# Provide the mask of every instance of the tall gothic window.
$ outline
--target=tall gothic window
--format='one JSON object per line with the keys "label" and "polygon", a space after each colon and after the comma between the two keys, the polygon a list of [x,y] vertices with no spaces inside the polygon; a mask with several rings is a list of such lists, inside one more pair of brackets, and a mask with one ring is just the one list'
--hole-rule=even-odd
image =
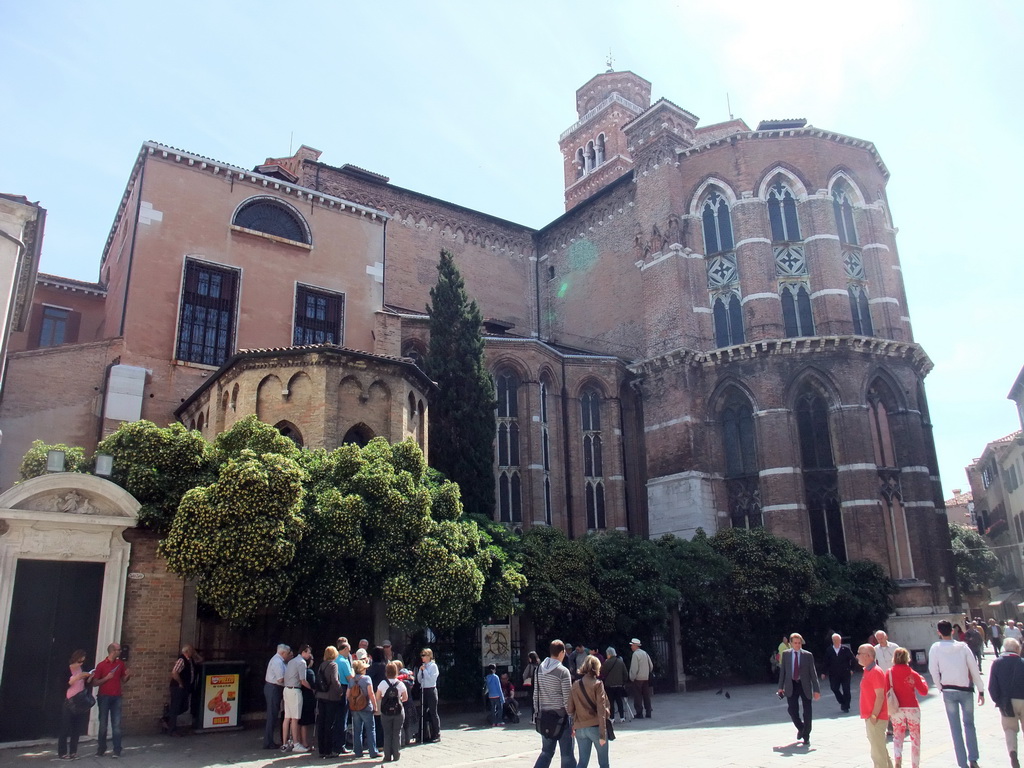
{"label": "tall gothic window", "polygon": [[499,521],[509,523],[518,523],[522,521],[522,500],[518,408],[518,381],[514,374],[504,372],[496,377],[497,395],[497,436],[496,443],[498,470],[498,501]]}
{"label": "tall gothic window", "polygon": [[841,562],[846,562],[845,538],[838,487],[838,473],[833,456],[829,423],[829,408],[827,402],[818,392],[808,387],[798,396],[796,404],[796,417],[805,491],[805,499],[809,516],[813,550],[816,555],[831,554]]}
{"label": "tall gothic window", "polygon": [[839,238],[841,243],[851,245],[858,245],[858,240],[854,222],[853,209],[850,192],[845,184],[837,183],[833,188],[833,209]]}
{"label": "tall gothic window", "polygon": [[701,209],[702,223],[706,255],[710,255],[733,250],[733,234],[729,206],[724,196],[719,191],[712,191],[705,200]]}
{"label": "tall gothic window", "polygon": [[742,307],[739,295],[734,291],[724,291],[715,296],[712,308],[716,341],[716,346],[723,347],[744,343],[744,332],[742,318]]}
{"label": "tall gothic window", "polygon": [[599,393],[593,389],[586,389],[581,398],[584,478],[587,519],[587,529],[592,530],[606,529],[605,500],[602,449],[600,399]]}
{"label": "tall gothic window", "polygon": [[540,406],[542,459],[544,486],[544,518],[547,525],[552,525],[551,492],[551,470],[550,447],[549,412],[549,382],[542,377],[540,385]]}
{"label": "tall gothic window", "polygon": [[789,338],[814,335],[814,327],[809,290],[805,281],[783,283],[780,289],[785,335]]}
{"label": "tall gothic window", "polygon": [[883,381],[876,381],[869,390],[868,401],[871,434],[879,486],[879,505],[882,510],[887,537],[891,543],[889,550],[890,576],[896,579],[914,579],[914,568],[910,545],[908,525],[902,496],[901,475],[890,418],[895,400],[889,387]]}
{"label": "tall gothic window", "polygon": [[873,326],[866,286],[859,283],[849,283],[848,290],[854,333],[858,335],[873,336]]}
{"label": "tall gothic window", "polygon": [[725,477],[729,508],[733,527],[752,528],[760,527],[763,523],[758,477],[758,468],[753,410],[748,400],[737,392],[732,392],[726,400],[720,414],[720,424],[725,453],[726,466]]}
{"label": "tall gothic window", "polygon": [[237,294],[237,272],[190,259],[186,263],[183,281],[176,356],[178,360],[209,365],[222,365],[233,350]]}
{"label": "tall gothic window", "polygon": [[793,242],[801,240],[795,197],[789,188],[781,180],[777,180],[768,190],[768,210],[773,242]]}

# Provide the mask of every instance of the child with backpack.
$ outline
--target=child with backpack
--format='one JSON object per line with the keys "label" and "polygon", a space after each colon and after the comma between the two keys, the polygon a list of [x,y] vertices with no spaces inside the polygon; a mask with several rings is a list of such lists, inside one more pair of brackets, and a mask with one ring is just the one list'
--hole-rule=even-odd
{"label": "child with backpack", "polygon": [[502,718],[504,700],[500,678],[496,675],[496,666],[492,664],[487,667],[487,674],[485,682],[491,715],[491,722],[492,726],[504,725]]}
{"label": "child with backpack", "polygon": [[379,683],[376,693],[377,710],[380,712],[383,734],[382,740],[383,762],[391,762],[399,759],[399,755],[404,717],[404,704],[408,699],[408,691],[405,685],[398,677],[403,665],[397,660],[387,664],[385,671],[385,678]]}

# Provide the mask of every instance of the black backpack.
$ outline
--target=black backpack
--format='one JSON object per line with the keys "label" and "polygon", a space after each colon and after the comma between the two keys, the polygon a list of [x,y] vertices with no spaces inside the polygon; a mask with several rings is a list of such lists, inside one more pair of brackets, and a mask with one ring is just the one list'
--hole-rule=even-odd
{"label": "black backpack", "polygon": [[328,663],[333,664],[335,662],[325,662],[317,669],[316,682],[316,691],[323,693],[328,693],[331,688],[331,681],[329,677],[325,672],[324,665]]}
{"label": "black backpack", "polygon": [[397,687],[397,683],[393,683],[386,680],[388,687],[382,699],[381,708],[382,715],[398,715],[402,710],[402,704]]}

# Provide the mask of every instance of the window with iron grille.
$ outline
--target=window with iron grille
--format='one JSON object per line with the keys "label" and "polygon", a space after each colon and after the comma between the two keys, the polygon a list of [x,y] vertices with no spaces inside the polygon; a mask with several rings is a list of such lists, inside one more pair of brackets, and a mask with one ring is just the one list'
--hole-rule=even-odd
{"label": "window with iron grille", "polygon": [[285,205],[273,198],[256,198],[242,205],[235,215],[233,225],[294,241],[309,244],[310,239],[306,226],[297,214]]}
{"label": "window with iron grille", "polygon": [[296,292],[293,344],[297,346],[319,344],[342,344],[343,340],[344,294],[334,293],[299,285]]}
{"label": "window with iron grille", "polygon": [[183,361],[211,365],[222,365],[233,350],[237,294],[237,271],[216,267],[203,262],[188,260],[185,267],[179,323],[176,358]]}

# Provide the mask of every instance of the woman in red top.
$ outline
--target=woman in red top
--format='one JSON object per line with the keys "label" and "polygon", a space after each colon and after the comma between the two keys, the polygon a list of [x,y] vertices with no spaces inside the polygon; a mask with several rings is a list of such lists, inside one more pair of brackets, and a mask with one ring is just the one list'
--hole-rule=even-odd
{"label": "woman in red top", "polygon": [[904,737],[909,730],[911,745],[911,768],[920,768],[920,708],[916,693],[924,695],[928,693],[928,685],[924,678],[911,668],[909,664],[910,658],[909,651],[899,647],[894,654],[894,664],[889,674],[892,688],[899,702],[900,710],[895,714],[889,713],[893,729],[893,750],[896,768],[901,768]]}

